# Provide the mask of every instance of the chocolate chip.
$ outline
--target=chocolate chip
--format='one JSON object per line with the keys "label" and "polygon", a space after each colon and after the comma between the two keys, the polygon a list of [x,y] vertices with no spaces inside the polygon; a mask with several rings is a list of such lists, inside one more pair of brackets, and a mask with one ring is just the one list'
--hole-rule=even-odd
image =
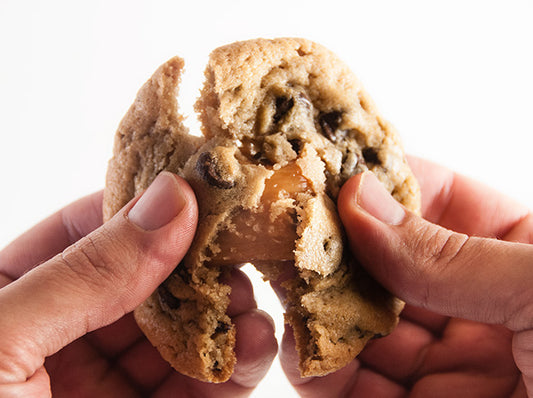
{"label": "chocolate chip", "polygon": [[358,338],[361,339],[367,336],[368,334],[368,332],[366,331],[364,331],[357,326],[354,326],[355,331],[358,335]]}
{"label": "chocolate chip", "polygon": [[231,325],[228,324],[224,322],[219,321],[215,330],[215,333],[224,333],[228,332],[231,328]]}
{"label": "chocolate chip", "polygon": [[173,295],[168,289],[164,283],[159,286],[157,290],[161,307],[165,309],[175,310],[179,309],[181,304],[180,300]]}
{"label": "chocolate chip", "polygon": [[215,157],[209,152],[203,152],[199,157],[196,165],[197,169],[205,180],[211,185],[217,188],[224,189],[229,189],[235,187],[235,182],[226,180],[222,177],[220,171],[217,167],[217,162]]}
{"label": "chocolate chip", "polygon": [[274,164],[270,159],[266,158],[262,152],[256,152],[252,157],[252,159],[261,164],[265,166],[270,166]]}
{"label": "chocolate chip", "polygon": [[277,123],[291,110],[294,105],[294,100],[291,96],[290,98],[284,97],[277,97],[275,101],[275,104],[276,108],[275,113],[273,117],[273,123]]}
{"label": "chocolate chip", "polygon": [[380,159],[379,161],[378,153],[376,149],[371,147],[366,147],[368,148],[363,149],[362,154],[365,161],[368,164],[378,165],[381,164]]}
{"label": "chocolate chip", "polygon": [[342,121],[342,111],[332,111],[327,113],[320,113],[318,121],[323,133],[326,137],[332,141],[336,141],[336,131]]}
{"label": "chocolate chip", "polygon": [[290,143],[293,150],[299,155],[303,145],[302,141],[299,139],[290,139],[289,142]]}
{"label": "chocolate chip", "polygon": [[261,163],[266,162],[264,161],[270,162],[265,156],[263,153],[264,152],[258,152],[252,156],[253,160],[257,161],[257,162]]}

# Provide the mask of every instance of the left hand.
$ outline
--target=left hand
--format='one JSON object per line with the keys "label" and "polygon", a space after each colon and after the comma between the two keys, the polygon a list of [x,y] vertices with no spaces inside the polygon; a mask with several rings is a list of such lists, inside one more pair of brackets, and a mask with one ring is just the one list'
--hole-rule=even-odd
{"label": "left hand", "polygon": [[78,397],[197,396],[238,397],[247,396],[265,375],[277,351],[272,322],[268,316],[256,308],[250,281],[240,270],[234,270],[229,283],[233,288],[229,313],[237,328],[236,352],[238,360],[232,379],[222,384],[203,383],[177,373],[164,361],[138,328],[131,313],[170,273],[186,252],[194,235],[197,219],[197,207],[193,192],[183,179],[166,172],[141,197],[145,202],[136,198],[109,221],[102,226],[102,192],[81,199],[48,218],[20,237],[0,252],[0,396],[5,397],[72,397]]}

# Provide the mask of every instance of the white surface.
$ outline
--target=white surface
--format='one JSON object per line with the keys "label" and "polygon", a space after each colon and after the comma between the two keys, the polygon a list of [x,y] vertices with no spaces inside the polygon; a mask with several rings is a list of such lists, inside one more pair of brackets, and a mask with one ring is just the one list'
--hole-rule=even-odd
{"label": "white surface", "polygon": [[[361,79],[382,112],[400,131],[407,151],[437,161],[496,187],[532,207],[531,165],[533,97],[533,23],[533,3],[529,1],[363,1],[203,1],[28,1],[2,0],[0,4],[0,122],[0,172],[2,184],[0,199],[0,248],[47,215],[78,197],[102,188],[115,128],[141,85],[162,62],[176,54],[186,58],[187,71],[182,88],[182,109],[189,115],[200,84],[207,53],[216,46],[237,40],[259,37],[302,36],[321,42],[339,54]],[[286,398],[295,393],[287,384],[276,362],[269,375],[255,392],[253,397],[267,397],[277,393]],[[282,330],[281,309],[266,284],[259,287],[258,303],[276,318],[279,336]]]}

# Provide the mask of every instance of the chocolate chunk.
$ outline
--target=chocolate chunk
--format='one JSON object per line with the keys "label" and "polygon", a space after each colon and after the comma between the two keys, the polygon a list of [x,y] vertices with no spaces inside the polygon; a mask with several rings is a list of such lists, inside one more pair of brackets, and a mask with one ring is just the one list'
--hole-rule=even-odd
{"label": "chocolate chunk", "polygon": [[362,154],[365,161],[368,164],[378,165],[382,162],[379,160],[378,153],[375,148],[370,147],[366,147],[368,148],[363,149]]}
{"label": "chocolate chunk", "polygon": [[219,321],[215,330],[215,334],[220,333],[225,333],[227,332],[231,329],[231,325],[228,324],[224,322]]}
{"label": "chocolate chunk", "polygon": [[331,243],[330,239],[328,239],[323,241],[323,248],[325,252],[328,252],[329,251],[331,247]]}
{"label": "chocolate chunk", "polygon": [[163,309],[178,310],[181,304],[180,300],[173,295],[168,289],[164,283],[159,286],[157,290],[160,304]]}
{"label": "chocolate chunk", "polygon": [[290,139],[289,142],[290,143],[293,150],[299,155],[303,145],[302,141],[298,139]]}
{"label": "chocolate chunk", "polygon": [[368,334],[368,332],[366,331],[364,331],[357,326],[354,326],[355,331],[358,335],[359,340],[360,339],[365,338]]}
{"label": "chocolate chunk", "polygon": [[212,154],[208,152],[203,152],[199,157],[196,165],[197,169],[205,180],[211,185],[218,188],[223,189],[229,189],[235,187],[235,182],[226,180],[221,175],[220,171],[217,167],[217,160]]}
{"label": "chocolate chunk", "polygon": [[271,160],[266,157],[265,156],[262,152],[256,152],[252,157],[253,160],[260,164],[261,164],[265,166],[270,166],[274,164]]}
{"label": "chocolate chunk", "polygon": [[336,141],[336,131],[342,121],[342,111],[332,111],[327,113],[320,113],[318,121],[323,133],[326,137],[332,141]]}
{"label": "chocolate chunk", "polygon": [[291,98],[283,97],[277,97],[275,103],[276,109],[275,113],[273,117],[273,123],[277,123],[291,110],[294,105],[294,100],[291,96]]}

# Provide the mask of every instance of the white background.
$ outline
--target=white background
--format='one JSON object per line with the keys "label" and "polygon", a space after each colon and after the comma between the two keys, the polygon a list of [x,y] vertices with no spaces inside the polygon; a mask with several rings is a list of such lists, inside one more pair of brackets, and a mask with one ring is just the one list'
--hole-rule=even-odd
{"label": "white background", "polygon": [[[533,208],[533,186],[531,179],[533,92],[533,1],[501,1],[333,1],[186,1],[23,1],[1,0],[0,8],[0,248],[41,219],[73,200],[103,187],[107,162],[111,154],[114,130],[142,84],[158,66],[174,54],[186,58],[187,71],[182,88],[181,110],[193,121],[192,104],[197,96],[207,55],[215,47],[237,40],[259,37],[300,36],[320,42],[338,53],[352,68],[362,81],[382,112],[398,129],[408,152],[434,160],[483,181]],[[294,393],[285,380],[276,361],[270,373],[252,396],[265,397],[278,393],[287,398]],[[267,287],[254,276],[259,304],[276,318],[279,337],[283,327],[280,308]]]}

